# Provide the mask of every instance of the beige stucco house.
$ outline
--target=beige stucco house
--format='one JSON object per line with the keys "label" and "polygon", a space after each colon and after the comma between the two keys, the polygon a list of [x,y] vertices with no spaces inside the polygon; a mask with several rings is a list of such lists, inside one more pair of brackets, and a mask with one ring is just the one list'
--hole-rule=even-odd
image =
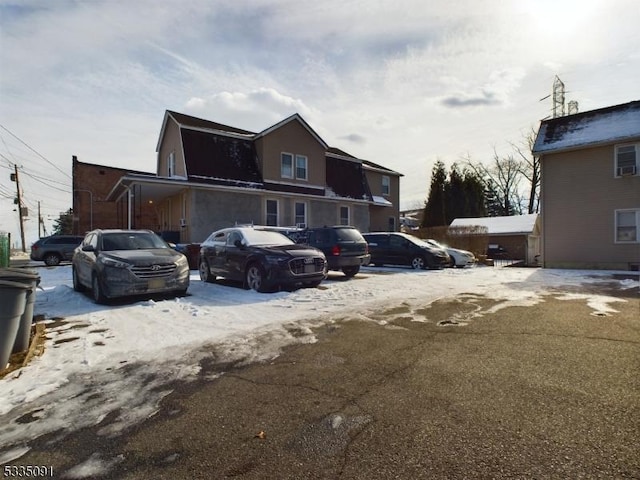
{"label": "beige stucco house", "polygon": [[[128,212],[136,202],[155,206],[158,228],[170,240],[182,243],[197,243],[202,241],[214,230],[242,223],[282,226],[314,226],[350,224],[364,231],[394,231],[398,229],[400,173],[328,146],[300,115],[295,114],[260,132],[256,133],[171,111],[166,111],[158,141],[156,175],[127,174],[121,177],[110,192],[108,200],[121,203]],[[129,215],[127,227],[145,227],[131,224],[136,217]]]}
{"label": "beige stucco house", "polygon": [[637,270],[640,263],[640,100],[629,103],[542,121],[532,152],[541,159],[541,173],[542,261],[544,267],[559,268],[580,268]]}

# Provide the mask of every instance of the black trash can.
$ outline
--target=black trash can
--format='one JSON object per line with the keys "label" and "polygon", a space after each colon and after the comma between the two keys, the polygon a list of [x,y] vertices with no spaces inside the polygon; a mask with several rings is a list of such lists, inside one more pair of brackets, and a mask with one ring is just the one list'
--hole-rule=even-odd
{"label": "black trash can", "polygon": [[23,352],[29,348],[30,337],[33,318],[33,313],[36,296],[36,288],[40,282],[40,276],[34,269],[20,268],[0,268],[0,280],[4,280],[21,283],[31,288],[28,293],[24,311],[21,316],[19,326],[11,353]]}
{"label": "black trash can", "polygon": [[28,294],[32,287],[23,283],[9,281],[0,279],[0,370],[4,369],[8,363],[20,324],[20,319],[24,312]]}

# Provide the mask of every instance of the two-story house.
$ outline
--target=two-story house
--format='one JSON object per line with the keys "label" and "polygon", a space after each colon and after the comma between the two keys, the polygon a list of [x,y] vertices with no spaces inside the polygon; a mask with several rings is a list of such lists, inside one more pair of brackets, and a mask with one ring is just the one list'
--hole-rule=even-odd
{"label": "two-story house", "polygon": [[542,121],[532,152],[541,159],[542,262],[545,267],[558,268],[584,268],[637,270],[640,263],[640,100],[629,103]]}
{"label": "two-story house", "polygon": [[[200,242],[214,230],[237,224],[259,224],[277,226],[314,226],[350,224],[364,231],[394,231],[398,228],[400,173],[328,146],[300,115],[295,114],[260,132],[256,133],[171,111],[166,110],[157,146],[157,175],[151,176],[133,173],[121,176],[107,198],[122,205],[122,209],[132,212],[135,205],[153,205],[157,213],[157,228],[173,241],[185,243]],[[128,215],[125,227],[146,227],[135,223],[135,215]]]}

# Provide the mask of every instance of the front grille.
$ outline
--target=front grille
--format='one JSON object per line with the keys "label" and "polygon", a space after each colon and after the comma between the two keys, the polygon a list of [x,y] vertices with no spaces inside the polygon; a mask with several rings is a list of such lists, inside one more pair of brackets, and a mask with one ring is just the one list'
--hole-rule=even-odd
{"label": "front grille", "polygon": [[172,275],[176,269],[176,266],[173,262],[168,264],[159,264],[144,266],[134,266],[130,269],[136,276],[143,279],[156,278],[168,277]]}
{"label": "front grille", "polygon": [[325,267],[325,260],[321,257],[304,257],[302,258],[296,258],[289,261],[289,265],[291,272],[295,275],[300,275],[323,272]]}

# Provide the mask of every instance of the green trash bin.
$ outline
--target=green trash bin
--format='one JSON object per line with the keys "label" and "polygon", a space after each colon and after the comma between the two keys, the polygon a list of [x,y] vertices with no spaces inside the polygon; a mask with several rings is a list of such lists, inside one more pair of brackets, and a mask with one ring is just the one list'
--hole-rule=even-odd
{"label": "green trash bin", "polygon": [[40,282],[40,276],[35,269],[23,268],[10,268],[0,268],[0,280],[5,280],[24,284],[30,288],[27,297],[25,308],[20,320],[19,328],[15,338],[15,342],[13,346],[12,353],[22,352],[29,348],[33,318],[33,314],[36,297],[36,288]]}
{"label": "green trash bin", "polygon": [[10,261],[10,239],[9,234],[4,232],[0,232],[0,267],[9,267]]}
{"label": "green trash bin", "polygon": [[20,324],[20,320],[25,308],[28,294],[31,288],[30,286],[22,283],[5,280],[0,280],[0,312],[0,370],[4,369],[8,363]]}

